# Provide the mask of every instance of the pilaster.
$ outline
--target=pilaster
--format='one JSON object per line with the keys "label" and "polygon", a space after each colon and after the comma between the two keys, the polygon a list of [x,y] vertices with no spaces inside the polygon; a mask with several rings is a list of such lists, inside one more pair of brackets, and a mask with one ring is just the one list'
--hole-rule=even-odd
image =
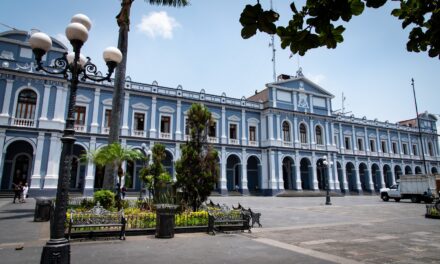
{"label": "pilaster", "polygon": [[5,137],[6,139],[5,131],[4,129],[0,129],[0,173],[0,187],[1,185],[3,175],[3,171],[4,157],[5,152],[6,154],[6,149],[4,149]]}
{"label": "pilaster", "polygon": [[124,101],[123,120],[123,124],[121,130],[121,135],[124,136],[128,136],[129,129],[128,125],[129,109],[129,105],[130,93],[127,91],[126,90],[124,97]]}
{"label": "pilaster", "polygon": [[94,93],[93,110],[92,116],[91,131],[92,135],[94,132],[95,134],[98,133],[98,126],[99,128],[98,120],[98,116],[100,101],[99,103],[100,93],[100,88],[96,88]]}
{"label": "pilaster", "polygon": [[317,161],[315,152],[312,152],[312,165],[311,163],[312,170],[313,186],[314,191],[319,190],[318,182],[317,177],[317,172],[316,174],[317,169],[316,164]]}
{"label": "pilaster", "polygon": [[61,156],[62,145],[60,140],[61,136],[59,133],[52,133],[50,140],[49,156],[48,163],[48,168],[47,173],[45,177],[44,184],[44,189],[56,189],[57,187],[59,169],[59,165]]}
{"label": "pilaster", "polygon": [[242,150],[242,154],[241,171],[241,179],[242,187],[241,185],[242,193],[245,194],[249,194],[248,188],[247,171],[246,149],[244,147]]}
{"label": "pilaster", "polygon": [[33,172],[31,178],[30,189],[40,189],[41,187],[41,165],[42,157],[44,146],[44,132],[39,132],[37,140],[36,154],[35,156]]}
{"label": "pilaster", "polygon": [[227,144],[226,127],[227,120],[226,119],[226,111],[225,106],[222,106],[222,112],[221,110],[222,115],[221,118],[222,126],[221,143],[223,144]]}
{"label": "pilaster", "polygon": [[[181,123],[181,100],[179,100],[177,101],[176,121],[176,125],[175,138],[177,141],[182,140]],[[177,151],[177,146],[176,149]]]}
{"label": "pilaster", "polygon": [[40,121],[45,121],[47,120],[48,104],[50,96],[50,91],[51,85],[44,84],[44,93],[42,97],[43,97],[43,102],[42,106],[41,113]]}
{"label": "pilaster", "polygon": [[3,105],[1,114],[0,115],[0,125],[8,125],[9,117],[10,117],[9,112],[9,111],[11,100],[13,100],[12,95],[12,91],[14,80],[8,79],[6,79],[5,93],[3,101]]}
{"label": "pilaster", "polygon": [[156,96],[153,96],[152,99],[151,120],[150,127],[150,138],[157,138],[156,121],[156,109],[157,101]]}
{"label": "pilaster", "polygon": [[296,173],[295,177],[296,185],[296,190],[302,190],[301,172],[300,169],[300,159],[299,152],[300,151],[296,150],[295,155],[295,165]]}
{"label": "pilaster", "polygon": [[[95,177],[95,167],[94,163],[90,160],[88,160],[87,165],[85,180],[84,193],[84,195],[92,195],[93,193]],[[89,143],[89,151],[92,152],[96,150],[96,137],[91,137]]]}
{"label": "pilaster", "polygon": [[245,109],[242,109],[242,113],[241,122],[242,127],[241,131],[242,135],[242,145],[245,146],[247,145],[247,141],[246,132],[247,131],[246,126],[246,113]]}
{"label": "pilaster", "polygon": [[279,151],[277,152],[278,160],[278,189],[282,191],[283,189],[284,191],[284,183],[283,174],[282,155],[281,151]]}

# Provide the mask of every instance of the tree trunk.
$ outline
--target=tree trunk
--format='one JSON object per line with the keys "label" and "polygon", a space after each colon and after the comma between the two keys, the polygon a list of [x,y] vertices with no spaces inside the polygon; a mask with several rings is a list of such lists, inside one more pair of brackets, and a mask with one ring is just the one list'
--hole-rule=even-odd
{"label": "tree trunk", "polygon": [[[121,62],[116,69],[112,104],[110,132],[109,133],[108,144],[119,142],[122,108],[124,97],[124,90],[126,74],[126,68],[128,44],[128,34],[130,21],[129,21],[131,5],[134,0],[123,0],[121,4],[121,11],[116,17],[119,28],[118,45],[123,57]],[[112,166],[106,166],[103,183],[103,189],[112,190],[115,185],[115,168]]]}

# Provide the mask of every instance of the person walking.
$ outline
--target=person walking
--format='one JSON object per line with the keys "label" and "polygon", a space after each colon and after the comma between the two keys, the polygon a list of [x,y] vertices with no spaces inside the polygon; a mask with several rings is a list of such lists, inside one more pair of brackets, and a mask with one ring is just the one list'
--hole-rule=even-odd
{"label": "person walking", "polygon": [[14,197],[13,202],[14,204],[17,198],[20,203],[21,197],[22,188],[22,183],[20,180],[19,184],[17,184],[13,183],[14,191]]}
{"label": "person walking", "polygon": [[24,183],[23,188],[21,200],[22,203],[25,203],[26,201],[27,196],[29,188],[27,185],[27,183]]}

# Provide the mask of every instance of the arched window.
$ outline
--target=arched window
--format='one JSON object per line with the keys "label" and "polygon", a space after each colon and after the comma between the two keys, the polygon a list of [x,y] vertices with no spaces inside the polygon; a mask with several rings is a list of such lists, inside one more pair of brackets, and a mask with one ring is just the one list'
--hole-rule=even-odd
{"label": "arched window", "polygon": [[315,130],[316,142],[319,145],[323,145],[323,141],[322,130],[320,126],[316,126]]}
{"label": "arched window", "polygon": [[305,125],[306,124],[301,123],[299,128],[300,130],[300,139],[301,143],[307,143],[307,129]]}
{"label": "arched window", "polygon": [[35,117],[36,106],[37,100],[37,94],[33,91],[29,89],[24,89],[26,90],[21,91],[18,97],[17,106],[15,116],[15,118],[20,119],[34,119]]}
{"label": "arched window", "polygon": [[291,141],[290,134],[290,126],[288,122],[286,121],[284,121],[282,125],[283,131],[283,139],[285,142],[289,142]]}

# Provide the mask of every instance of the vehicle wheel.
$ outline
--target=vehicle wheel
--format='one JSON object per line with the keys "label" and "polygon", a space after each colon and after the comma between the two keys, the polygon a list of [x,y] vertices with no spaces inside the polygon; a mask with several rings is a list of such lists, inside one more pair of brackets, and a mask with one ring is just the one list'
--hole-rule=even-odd
{"label": "vehicle wheel", "polygon": [[381,195],[381,199],[385,202],[389,201],[389,197],[386,193]]}
{"label": "vehicle wheel", "polygon": [[414,203],[419,203],[420,202],[420,198],[419,197],[414,195],[415,196],[411,196],[411,202]]}
{"label": "vehicle wheel", "polygon": [[400,198],[394,198],[395,202],[400,202]]}

